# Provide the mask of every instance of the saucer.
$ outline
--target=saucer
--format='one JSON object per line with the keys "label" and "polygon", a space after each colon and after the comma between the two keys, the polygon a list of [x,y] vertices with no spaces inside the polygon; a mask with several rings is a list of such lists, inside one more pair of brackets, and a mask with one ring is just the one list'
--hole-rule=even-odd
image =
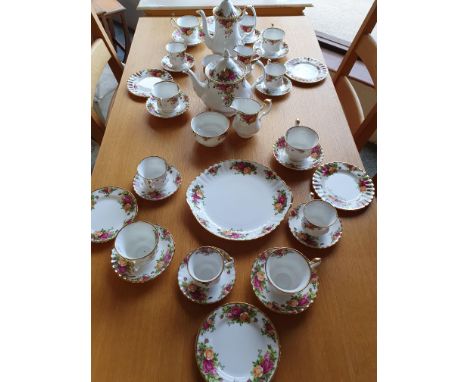
{"label": "saucer", "polygon": [[274,59],[279,59],[284,57],[288,54],[289,50],[288,44],[284,41],[282,47],[276,52],[271,54],[267,53],[263,50],[262,43],[261,39],[258,39],[255,43],[253,47],[254,50],[258,52],[261,57],[262,58],[276,60]]}
{"label": "saucer", "polygon": [[273,146],[273,154],[276,160],[281,164],[286,167],[290,169],[297,170],[309,170],[320,165],[324,157],[323,150],[320,144],[314,147],[311,152],[311,155],[303,160],[298,162],[290,160],[290,159],[286,151],[286,144],[285,137],[281,136],[275,143]]}
{"label": "saucer", "polygon": [[283,76],[283,85],[275,89],[273,89],[266,87],[265,82],[263,82],[257,83],[255,87],[259,92],[268,96],[282,96],[290,92],[292,87],[292,84],[288,77]]}
{"label": "saucer", "polygon": [[170,232],[166,229],[158,225],[154,224],[155,229],[158,230],[159,238],[156,255],[153,261],[145,265],[141,270],[134,274],[128,273],[128,268],[124,261],[123,263],[119,264],[116,256],[115,249],[112,249],[111,260],[112,267],[117,275],[124,280],[133,283],[141,283],[149,281],[156,278],[167,269],[173,258],[175,250],[175,246],[173,238]]}
{"label": "saucer", "polygon": [[327,77],[328,73],[328,68],[319,60],[307,57],[299,57],[288,60],[285,64],[286,70],[286,75],[293,80],[303,83],[310,84],[316,83],[322,81]]}
{"label": "saucer", "polygon": [[303,208],[306,202],[291,210],[288,220],[289,229],[297,240],[304,245],[313,248],[321,249],[330,247],[337,243],[342,236],[342,227],[341,220],[338,218],[336,222],[332,225],[327,233],[319,236],[313,236],[306,232],[305,232],[303,224]]}
{"label": "saucer", "polygon": [[128,91],[137,96],[147,98],[151,96],[151,91],[154,84],[161,81],[166,80],[172,80],[172,75],[164,70],[158,69],[143,69],[131,75],[127,81],[127,85]]}
{"label": "saucer", "polygon": [[142,198],[147,200],[154,201],[162,200],[169,197],[176,192],[179,188],[182,181],[179,171],[173,166],[169,166],[169,168],[165,184],[163,185],[162,189],[158,190],[150,191],[145,187],[141,187],[137,186],[136,174],[133,181],[133,188],[137,195]]}
{"label": "saucer", "polygon": [[168,55],[164,56],[161,62],[162,65],[164,69],[173,72],[182,72],[192,68],[194,64],[194,57],[186,52],[185,57],[185,59],[184,63],[180,66],[175,66],[171,63]]}
{"label": "saucer", "polygon": [[107,242],[115,238],[120,229],[134,221],[138,211],[137,201],[133,194],[126,190],[118,187],[108,186],[94,190],[91,194],[91,241],[95,243],[102,243]]}
{"label": "saucer", "polygon": [[179,103],[176,108],[172,112],[168,113],[164,113],[159,110],[155,101],[151,97],[147,100],[146,104],[146,108],[148,112],[152,115],[157,117],[166,119],[167,118],[172,118],[180,115],[187,111],[189,107],[189,99],[187,95],[182,93],[182,97],[179,101]]}
{"label": "saucer", "polygon": [[[235,271],[234,262],[225,266],[218,282],[214,285],[210,287],[202,287],[194,283],[193,284],[193,279],[188,272],[187,268],[187,264],[189,256],[186,256],[179,267],[178,274],[178,284],[181,291],[187,298],[193,302],[201,304],[211,304],[220,301],[230,293],[234,285],[236,276]],[[221,250],[223,254],[226,252]]]}
{"label": "saucer", "polygon": [[203,42],[204,40],[204,35],[201,29],[199,28],[198,27],[199,32],[197,37],[191,41],[186,41],[181,35],[180,31],[178,30],[173,31],[172,36],[173,41],[178,42],[184,43],[188,46],[195,46]]}
{"label": "saucer", "polygon": [[250,278],[252,287],[255,294],[262,304],[271,310],[277,313],[290,314],[296,314],[301,313],[307,309],[313,302],[317,295],[319,283],[317,273],[313,272],[311,279],[307,287],[303,290],[291,296],[280,294],[274,291],[270,283],[267,279],[265,273],[265,263],[268,257],[272,252],[282,250],[278,248],[272,248],[263,252],[254,260],[251,271]]}

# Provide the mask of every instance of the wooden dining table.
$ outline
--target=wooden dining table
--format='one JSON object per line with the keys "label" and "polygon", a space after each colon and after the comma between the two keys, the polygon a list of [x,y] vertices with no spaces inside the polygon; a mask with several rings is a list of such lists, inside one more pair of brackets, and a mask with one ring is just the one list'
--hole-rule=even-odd
{"label": "wooden dining table", "polygon": [[[172,74],[175,80],[190,99],[190,109],[178,118],[160,119],[146,112],[145,100],[129,94],[126,84],[128,77],[142,68],[161,68],[161,60],[165,53],[165,44],[170,40],[172,29],[169,18],[144,17],[139,19],[132,46],[108,121],[106,131],[92,175],[92,189],[112,184],[132,191],[132,182],[138,163],[145,157],[157,154],[181,171],[182,185],[174,195],[156,203],[138,198],[138,220],[145,220],[167,228],[175,239],[175,255],[168,269],[155,279],[143,284],[131,284],[119,278],[111,267],[110,258],[113,242],[92,245],[91,253],[92,271],[92,379],[96,382],[202,381],[194,355],[195,336],[202,321],[213,309],[227,302],[246,302],[254,305],[270,317],[278,331],[281,348],[281,355],[274,381],[363,382],[376,381],[376,199],[364,210],[339,213],[343,226],[343,238],[334,246],[327,249],[310,249],[294,239],[285,220],[270,234],[255,240],[244,242],[229,241],[215,236],[207,231],[195,220],[186,201],[186,188],[197,175],[212,164],[229,159],[253,160],[272,168],[292,189],[294,196],[293,207],[308,200],[313,171],[296,171],[288,169],[277,163],[272,154],[272,145],[298,119],[318,132],[326,161],[343,161],[363,167],[330,76],[320,84],[309,86],[295,83],[289,95],[273,99],[272,111],[263,119],[260,132],[250,139],[241,139],[231,128],[225,142],[214,148],[204,147],[195,141],[190,126],[190,119],[207,108],[193,90],[190,78],[184,74]],[[299,315],[280,315],[269,310],[258,301],[250,286],[250,270],[255,257],[270,247],[293,247],[310,258],[322,257],[319,270],[320,284],[317,298],[308,310]],[[226,250],[235,260],[236,282],[232,291],[223,301],[214,304],[200,305],[189,301],[178,288],[177,275],[179,265],[188,252],[202,245],[212,245]],[[258,28],[262,29],[273,24],[285,30],[290,53],[281,62],[289,58],[305,56],[324,60],[310,20],[302,16],[290,17],[258,17]],[[210,52],[203,43],[188,50],[195,58],[195,70],[199,74],[201,70],[201,59]],[[249,77],[251,82],[260,74],[255,69]],[[254,96],[260,100],[264,98],[258,91]]]}

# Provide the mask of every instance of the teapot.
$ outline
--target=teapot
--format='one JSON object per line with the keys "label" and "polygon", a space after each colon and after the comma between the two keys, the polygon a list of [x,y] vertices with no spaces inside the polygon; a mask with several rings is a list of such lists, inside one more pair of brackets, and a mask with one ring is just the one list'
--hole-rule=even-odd
{"label": "teapot", "polygon": [[272,105],[271,99],[265,99],[264,101],[266,105],[259,102],[253,99],[247,98],[235,98],[230,106],[237,112],[234,118],[232,127],[241,138],[250,138],[260,130],[260,123],[262,118],[270,112]]}
{"label": "teapot", "polygon": [[[245,9],[243,10],[234,6],[231,0],[223,0],[220,4],[213,9],[213,13],[215,20],[215,31],[213,36],[208,32],[207,19],[203,10],[198,10],[197,13],[202,17],[202,26],[205,37],[205,44],[213,53],[222,54],[225,49],[228,49],[232,55],[235,45],[243,45],[243,41],[247,39],[249,35],[242,36],[239,26],[239,21],[245,13]],[[254,8],[251,6],[246,6],[254,13]]]}
{"label": "teapot", "polygon": [[230,106],[235,97],[247,98],[251,98],[252,92],[252,87],[245,78],[249,72],[245,64],[232,58],[228,49],[225,49],[222,59],[208,63],[205,69],[206,80],[202,81],[198,78],[192,70],[187,69],[183,72],[190,76],[194,90],[208,108],[223,113],[228,116],[234,115],[235,111]]}

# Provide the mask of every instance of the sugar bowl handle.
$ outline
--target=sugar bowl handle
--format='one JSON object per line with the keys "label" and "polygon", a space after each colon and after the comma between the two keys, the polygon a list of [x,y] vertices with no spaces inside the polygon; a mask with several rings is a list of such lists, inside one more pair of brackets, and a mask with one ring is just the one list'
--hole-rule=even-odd
{"label": "sugar bowl handle", "polygon": [[259,83],[263,82],[265,78],[266,73],[265,72],[265,67],[263,63],[259,60],[257,60],[253,62],[252,65],[256,65],[260,66],[260,67],[262,71],[262,75],[254,82],[253,86],[255,86]]}
{"label": "sugar bowl handle", "polygon": [[309,264],[311,271],[315,271],[317,267],[321,264],[321,258],[315,258],[310,261],[309,260]]}

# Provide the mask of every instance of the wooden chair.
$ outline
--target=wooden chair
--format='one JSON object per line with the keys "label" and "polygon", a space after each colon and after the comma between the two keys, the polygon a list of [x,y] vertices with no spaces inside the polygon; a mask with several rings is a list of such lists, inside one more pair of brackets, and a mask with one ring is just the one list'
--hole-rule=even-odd
{"label": "wooden chair", "polygon": [[[101,144],[105,130],[106,121],[103,121],[93,107],[93,101],[99,79],[106,64],[108,63],[117,81],[119,83],[123,72],[123,65],[118,59],[116,53],[97,16],[96,12],[92,8],[92,15],[91,19],[92,29],[92,38],[94,41],[91,47],[91,137],[99,144]],[[113,101],[112,99],[110,108],[111,108]]]}
{"label": "wooden chair", "polygon": [[372,107],[367,116],[364,116],[363,109],[357,94],[348,76],[358,58],[364,63],[372,79],[375,89],[377,89],[377,46],[375,41],[370,34],[376,25],[377,19],[377,1],[374,1],[363,23],[333,78],[334,84],[357,147],[359,152],[377,129],[377,103]]}

